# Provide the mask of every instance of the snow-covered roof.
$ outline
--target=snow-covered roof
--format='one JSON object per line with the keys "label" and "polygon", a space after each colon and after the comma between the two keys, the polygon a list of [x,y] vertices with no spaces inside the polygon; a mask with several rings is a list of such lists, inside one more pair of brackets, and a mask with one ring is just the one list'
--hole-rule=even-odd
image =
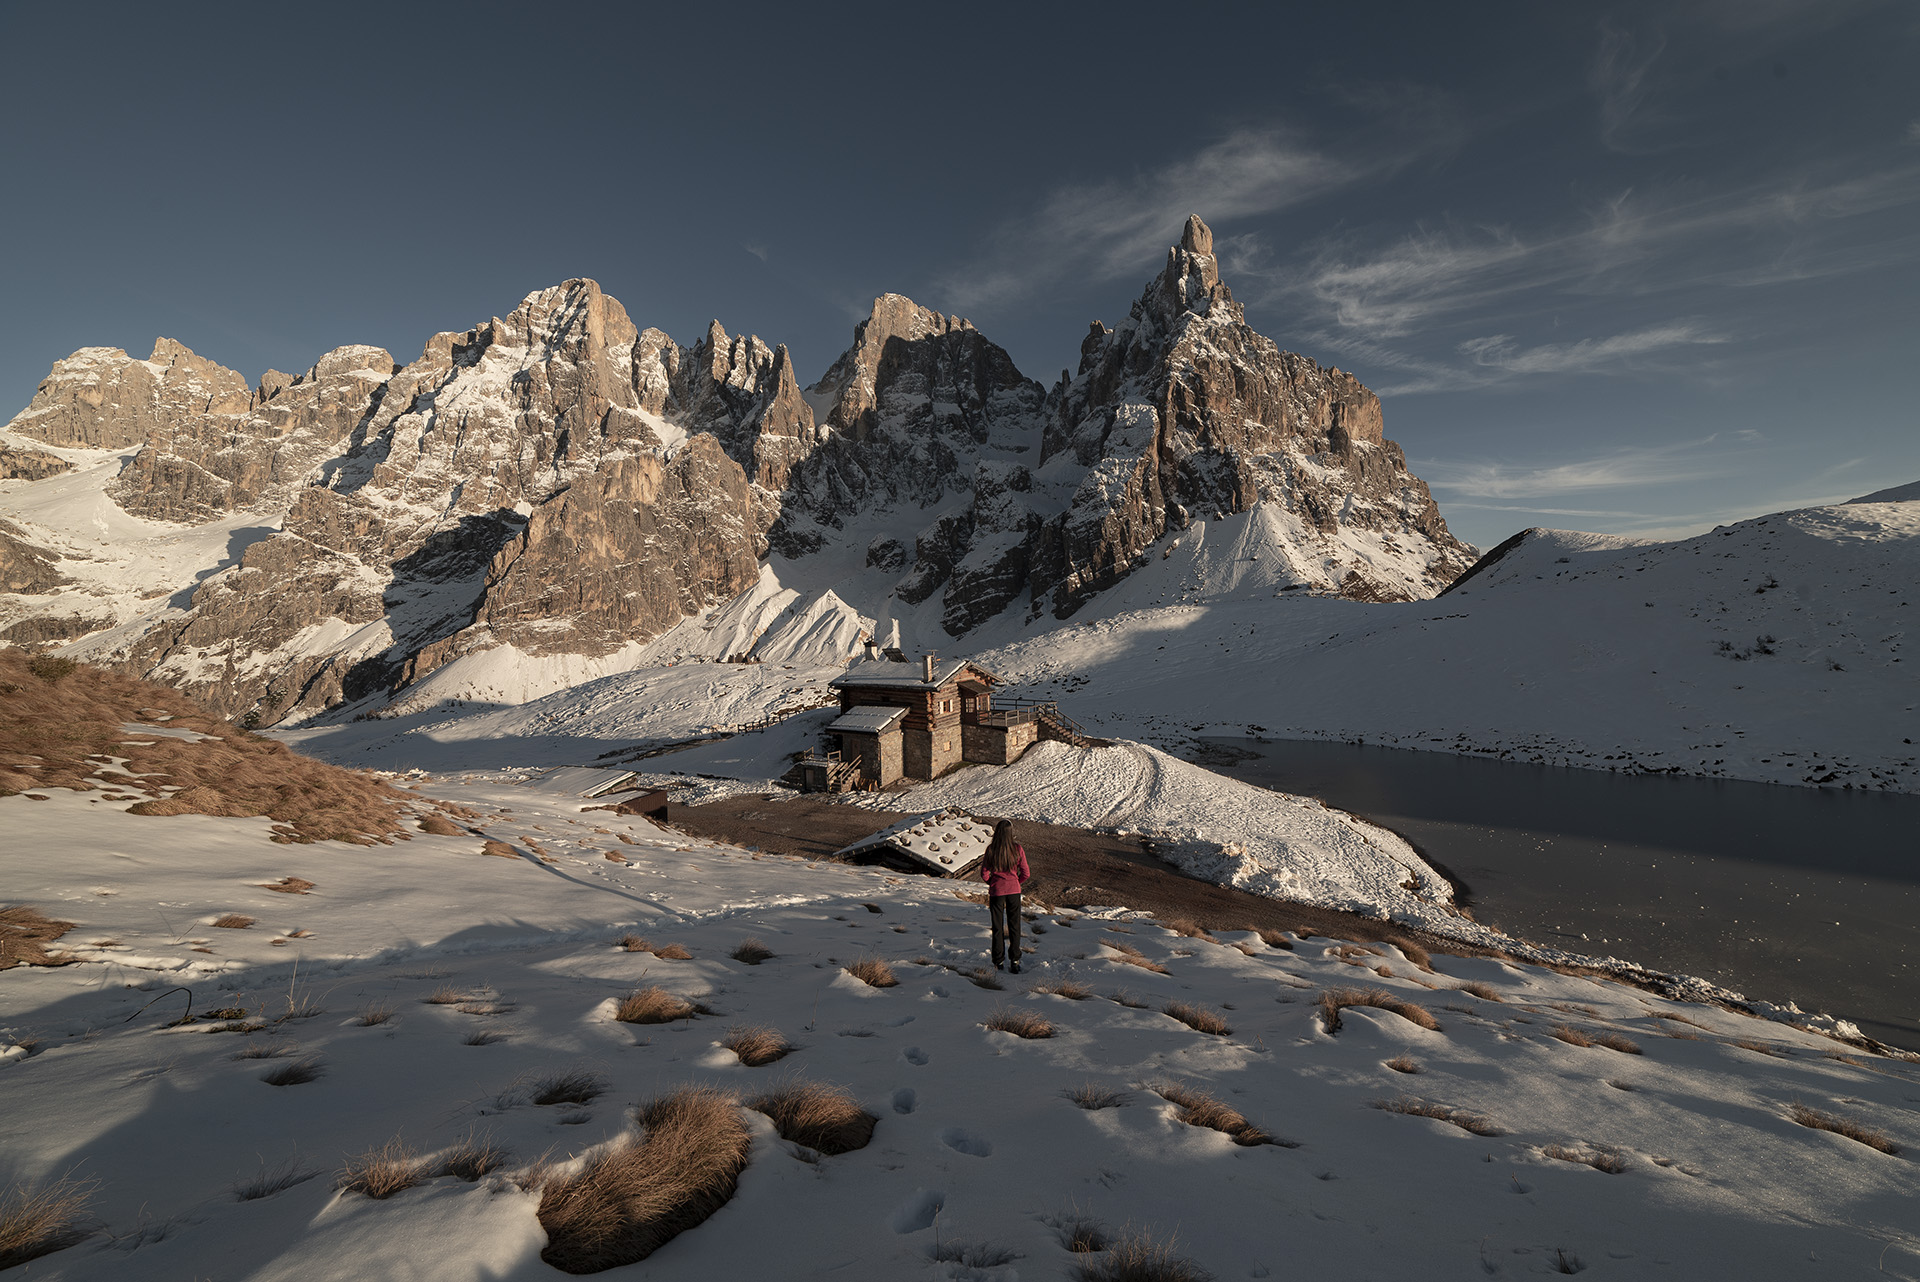
{"label": "snow-covered roof", "polygon": [[827,733],[846,733],[880,734],[895,727],[906,714],[907,708],[864,705],[850,709],[826,728]]}
{"label": "snow-covered roof", "polygon": [[907,862],[941,877],[963,874],[983,857],[993,829],[992,823],[979,821],[956,809],[922,812],[836,851],[834,857],[872,854],[886,848],[903,856]]}
{"label": "snow-covered roof", "polygon": [[616,790],[636,777],[635,771],[616,768],[568,767],[547,770],[529,777],[524,785],[544,791],[574,795],[585,798],[599,797]]}
{"label": "snow-covered roof", "polygon": [[924,666],[918,662],[903,664],[887,660],[869,660],[856,663],[844,674],[828,683],[833,687],[883,686],[934,689],[952,682],[966,669],[997,683],[1001,678],[969,660],[954,659],[935,663],[934,679],[930,682],[924,679]]}

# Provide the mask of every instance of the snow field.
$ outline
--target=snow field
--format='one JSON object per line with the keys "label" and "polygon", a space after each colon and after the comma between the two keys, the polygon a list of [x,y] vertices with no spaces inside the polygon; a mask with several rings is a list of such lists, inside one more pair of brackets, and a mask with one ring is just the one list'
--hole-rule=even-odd
{"label": "snow field", "polygon": [[[1289,952],[1247,933],[1185,939],[1129,914],[1035,916],[1026,973],[980,989],[964,974],[985,962],[986,914],[950,883],[732,850],[496,779],[440,777],[425,791],[478,812],[461,821],[516,849],[514,859],[478,855],[482,836],[419,837],[394,847],[271,846],[266,821],[135,817],[81,794],[0,798],[11,841],[0,866],[9,895],[71,921],[79,966],[0,972],[0,1040],[39,1042],[0,1073],[0,1144],[7,1180],[95,1176],[102,1235],[34,1264],[37,1277],[548,1278],[536,1200],[506,1177],[544,1154],[572,1161],[630,1132],[630,1105],[685,1084],[753,1094],[791,1074],[845,1086],[881,1121],[867,1148],[815,1160],[749,1113],[754,1147],[734,1200],[647,1260],[644,1275],[1014,1279],[1064,1276],[1075,1260],[1047,1220],[1069,1211],[1178,1237],[1176,1251],[1222,1276],[1523,1275],[1555,1271],[1560,1252],[1618,1276],[1776,1277],[1790,1260],[1813,1272],[1920,1267],[1910,1223],[1920,1072],[1793,1029],[1534,967],[1439,956],[1428,973],[1389,947],[1300,938]],[[447,1175],[379,1202],[332,1186],[345,1161],[396,1138],[428,1157],[483,1138],[513,1151],[511,1167],[471,1184]],[[1217,1098],[1290,1147],[1245,1145],[1189,1124],[1148,1085],[1169,1080]],[[1350,1007],[1330,1037],[1314,1001],[1323,989],[1376,986],[1438,1018],[1431,1032],[1383,1010]],[[608,1018],[618,997],[653,984],[715,1012],[667,1025],[625,1025]],[[1862,1120],[1908,1150],[1898,1158],[1787,1120],[1793,1102]],[[800,1047],[775,1065],[748,1069],[720,1043],[740,1025],[770,1025]],[[1489,1118],[1499,1135],[1373,1107],[1405,1096]],[[531,1104],[540,1080],[567,1072],[597,1076],[605,1091],[581,1103]],[[125,1018],[180,982],[193,986],[196,1012],[242,1007],[245,1017],[171,1027],[181,995]],[[315,1176],[258,1200],[236,1201],[234,1185],[287,1162]],[[1044,1016],[1055,1035],[1033,1041],[983,1027],[999,1009]],[[1219,1014],[1232,1032],[1208,1036],[1159,1011],[1176,1001]],[[963,1239],[1014,1254],[995,1267],[932,1258]],[[890,960],[898,985],[874,989],[842,968],[866,955]],[[1561,1026],[1631,1038],[1641,1055],[1560,1040]],[[272,1087],[259,1074],[307,1057],[322,1070],[311,1082]],[[627,931],[692,953],[680,962],[617,947]],[[1116,1107],[1080,1109],[1064,1093],[1087,1084],[1122,1096]],[[728,954],[751,935],[776,955],[749,967]],[[1621,1156],[1618,1175],[1546,1154]],[[258,889],[289,875],[316,883],[302,896]],[[1167,974],[1122,963],[1114,943],[1133,947]],[[1094,992],[1083,1000],[1032,991],[1075,981]],[[225,912],[256,918],[245,930],[211,926]],[[1502,1002],[1452,990],[1485,983]]]}

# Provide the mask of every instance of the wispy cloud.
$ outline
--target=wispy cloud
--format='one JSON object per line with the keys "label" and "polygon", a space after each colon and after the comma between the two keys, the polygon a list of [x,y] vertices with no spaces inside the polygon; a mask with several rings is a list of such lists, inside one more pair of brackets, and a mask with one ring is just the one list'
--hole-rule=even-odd
{"label": "wispy cloud", "polygon": [[1920,119],[1909,123],[1906,132],[1906,142],[1913,144],[1920,144]]}
{"label": "wispy cloud", "polygon": [[769,249],[764,243],[748,242],[741,245],[744,250],[764,263],[768,261],[769,255]]}
{"label": "wispy cloud", "polygon": [[1228,135],[1171,164],[1122,179],[1063,187],[1046,197],[1032,213],[1000,227],[981,258],[938,283],[947,305],[965,309],[1005,302],[1068,276],[1108,279],[1151,271],[1190,213],[1220,221],[1281,211],[1355,182],[1367,169],[1330,155],[1283,131],[1241,131]]}
{"label": "wispy cloud", "polygon": [[1726,337],[1709,332],[1696,325],[1680,322],[1602,338],[1521,348],[1506,334],[1467,340],[1459,348],[1474,364],[1509,374],[1588,373],[1619,365],[1630,360],[1679,347],[1727,342]]}
{"label": "wispy cloud", "polygon": [[1756,444],[1760,439],[1756,432],[1722,433],[1693,440],[1617,450],[1589,458],[1544,466],[1519,467],[1500,461],[1453,462],[1443,461],[1423,464],[1423,471],[1434,489],[1447,491],[1467,499],[1518,499],[1696,481],[1725,473],[1728,450]]}
{"label": "wispy cloud", "polygon": [[1600,138],[1604,146],[1616,151],[1633,150],[1621,140],[1637,114],[1643,114],[1650,89],[1650,72],[1667,45],[1663,36],[1656,31],[1639,37],[1608,22],[1602,24],[1598,49],[1590,73],[1590,85],[1599,97]]}

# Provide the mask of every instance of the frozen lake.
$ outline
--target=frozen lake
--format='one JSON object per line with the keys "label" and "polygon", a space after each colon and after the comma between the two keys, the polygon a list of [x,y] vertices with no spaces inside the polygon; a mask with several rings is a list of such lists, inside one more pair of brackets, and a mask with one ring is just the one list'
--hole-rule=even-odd
{"label": "frozen lake", "polygon": [[1851,792],[1671,776],[1640,776],[1519,764],[1446,754],[1312,741],[1213,739],[1211,768],[1245,781],[1314,797],[1400,832],[1463,884],[1475,918],[1523,938],[1706,977],[1760,1001],[1787,1002],[1853,1020],[1871,1037],[1920,1051],[1920,796]]}

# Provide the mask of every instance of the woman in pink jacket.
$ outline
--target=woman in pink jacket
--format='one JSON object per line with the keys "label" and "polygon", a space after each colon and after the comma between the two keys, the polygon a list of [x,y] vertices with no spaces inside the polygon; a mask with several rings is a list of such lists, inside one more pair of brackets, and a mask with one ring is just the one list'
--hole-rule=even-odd
{"label": "woman in pink jacket", "polygon": [[1031,875],[1024,849],[1013,840],[1010,820],[1002,819],[996,825],[981,865],[981,875],[988,887],[992,943],[992,960],[997,968],[1005,968],[1016,974],[1020,972],[1021,895]]}

